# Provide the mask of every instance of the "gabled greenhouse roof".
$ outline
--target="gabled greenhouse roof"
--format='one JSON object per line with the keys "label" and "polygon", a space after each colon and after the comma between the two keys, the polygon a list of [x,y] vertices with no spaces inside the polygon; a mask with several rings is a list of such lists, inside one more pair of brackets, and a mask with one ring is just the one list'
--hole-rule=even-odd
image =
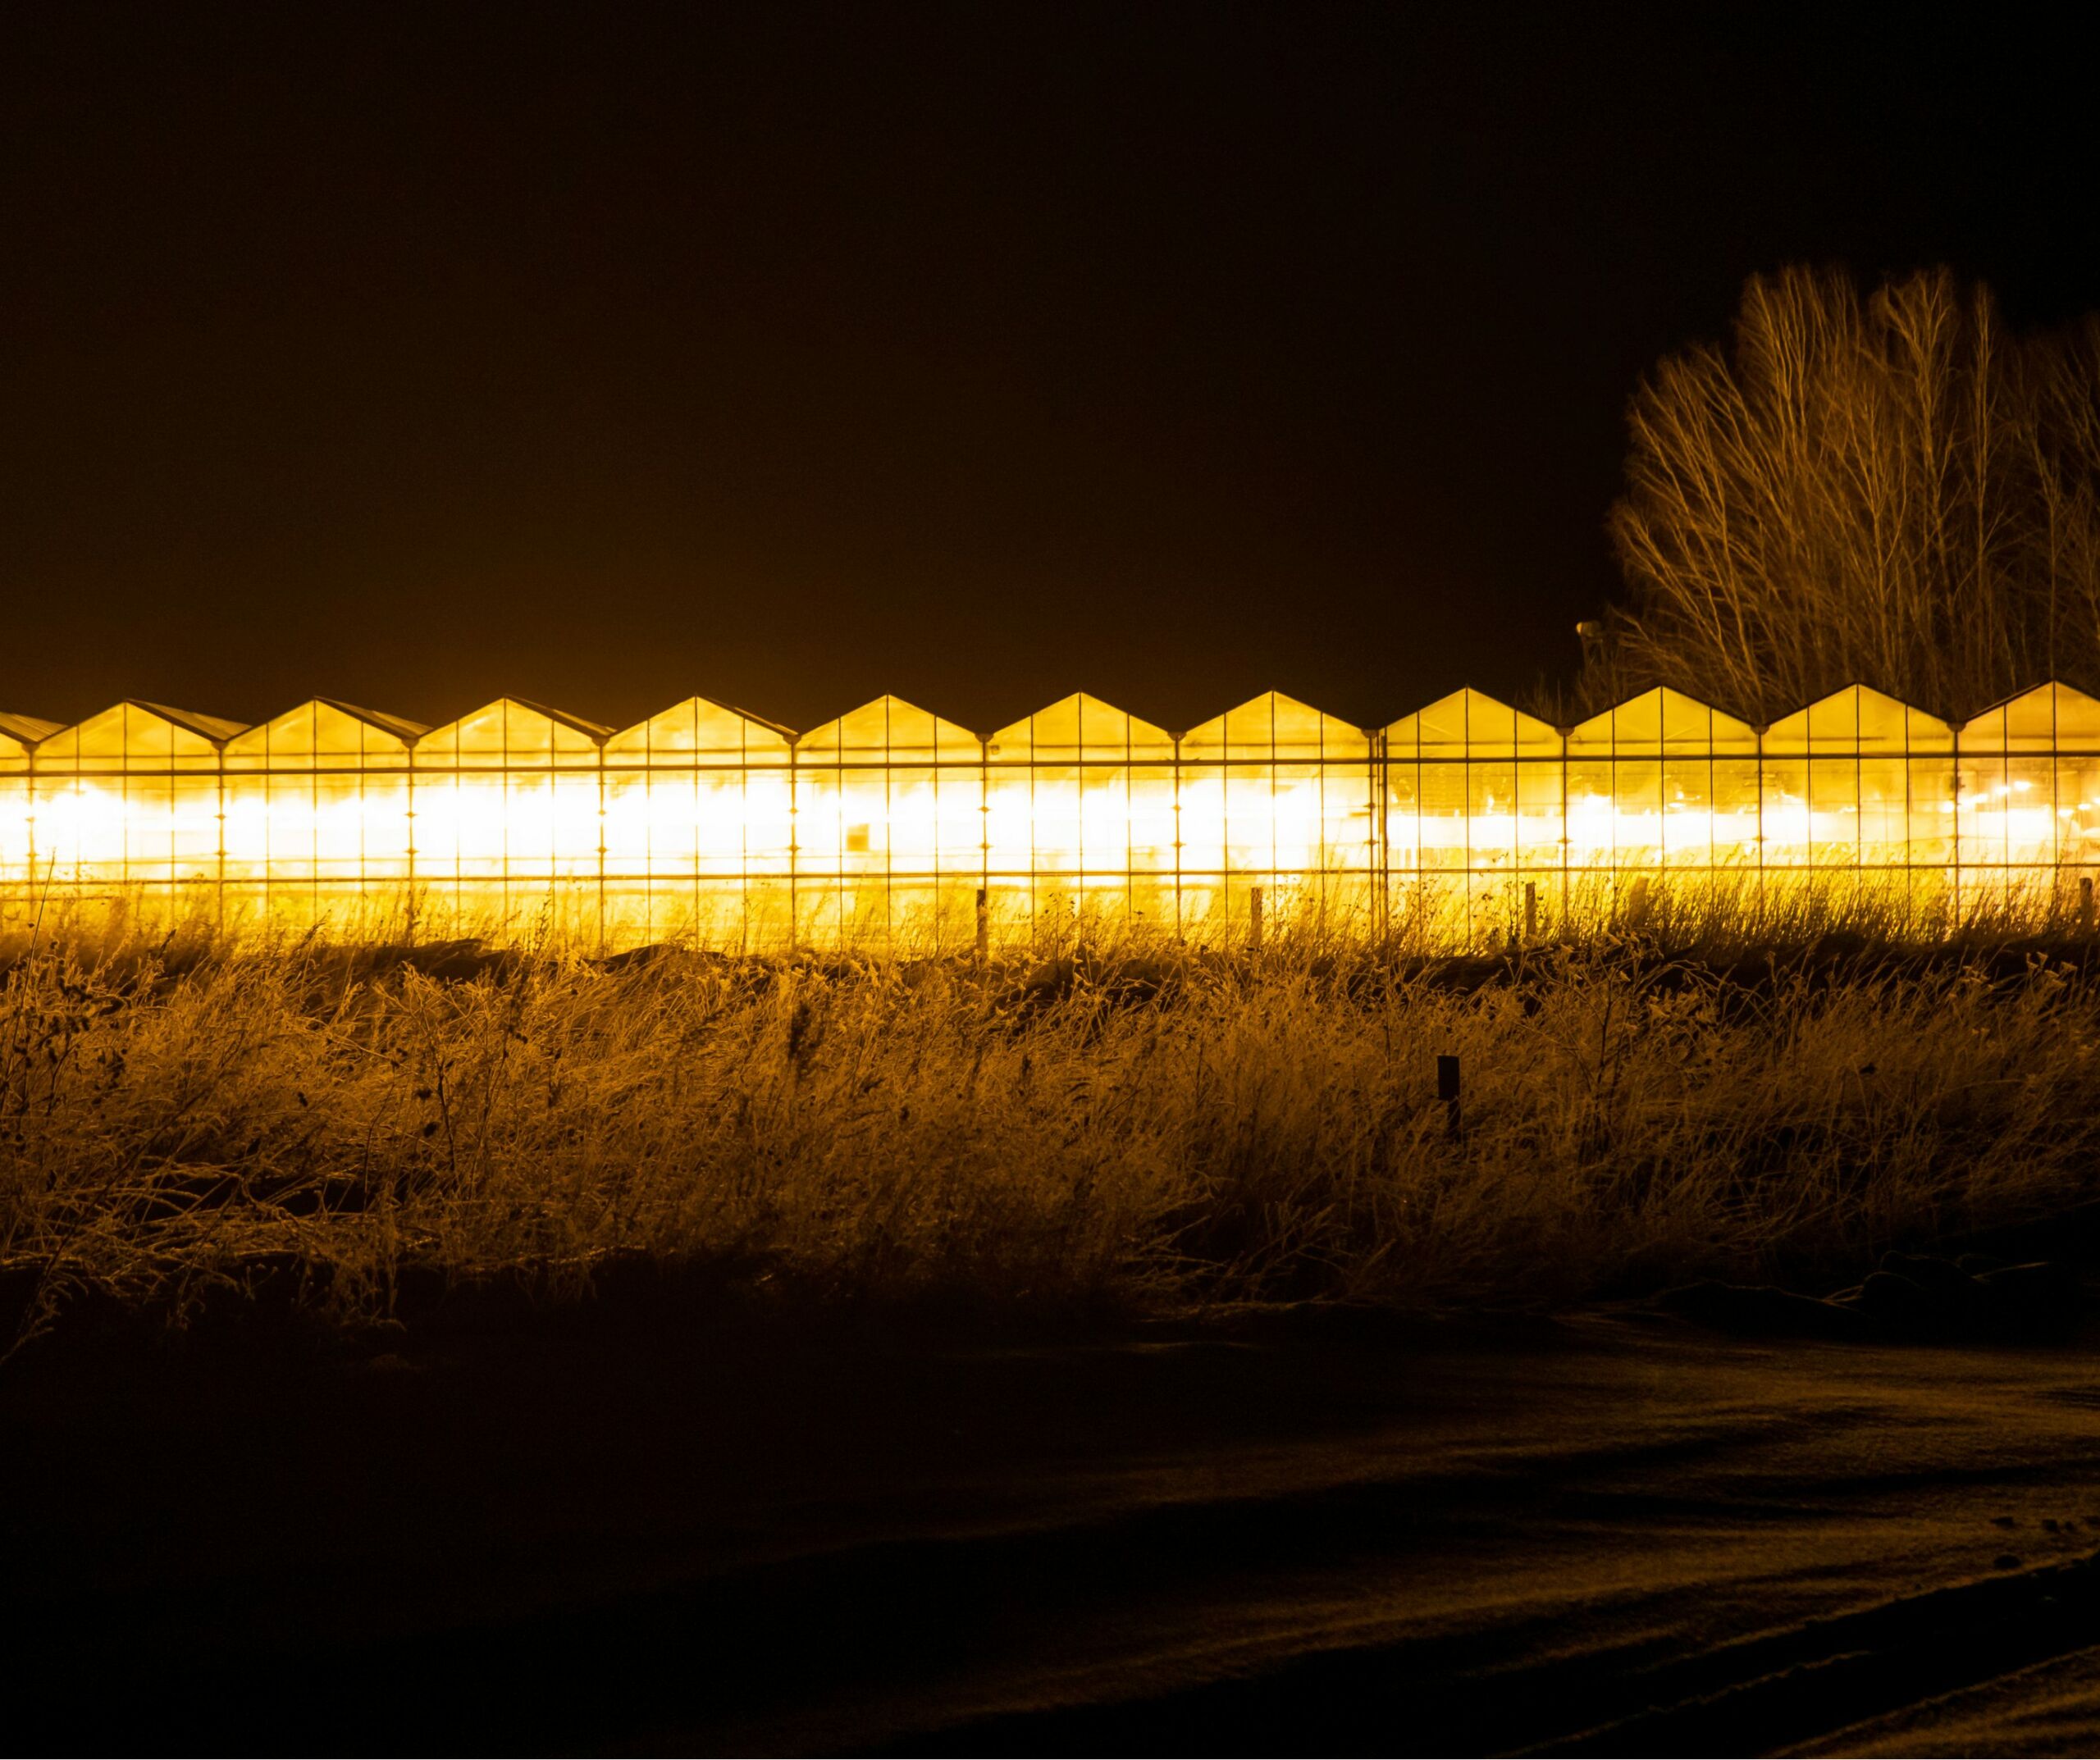
{"label": "gabled greenhouse roof", "polygon": [[60,730],[64,724],[11,712],[0,712],[0,732],[25,747],[30,745]]}
{"label": "gabled greenhouse roof", "polygon": [[439,767],[450,763],[468,768],[499,768],[513,759],[535,759],[562,767],[596,765],[601,744],[612,731],[571,714],[521,699],[502,697],[420,736],[414,746],[413,762],[418,768]]}
{"label": "gabled greenhouse roof", "polygon": [[521,709],[528,710],[558,724],[584,735],[596,742],[602,743],[614,730],[609,727],[593,722],[560,709],[541,704],[534,700],[514,697],[507,697],[498,700]]}
{"label": "gabled greenhouse roof", "polygon": [[135,700],[126,700],[71,726],[60,728],[39,742],[35,757],[39,768],[74,762],[102,768],[216,768],[224,743],[246,730],[244,724]]}
{"label": "gabled greenhouse roof", "polygon": [[719,763],[789,762],[794,736],[792,731],[742,710],[696,695],[664,709],[644,721],[612,733],[604,743],[607,761],[640,764],[678,764],[704,756]]}
{"label": "gabled greenhouse roof", "polygon": [[235,736],[226,743],[224,757],[230,769],[266,768],[276,759],[296,756],[368,761],[379,755],[398,765],[405,763],[410,745],[427,730],[420,724],[328,699],[315,697]]}
{"label": "gabled greenhouse roof", "polygon": [[1558,757],[1563,750],[1563,738],[1556,727],[1471,687],[1465,687],[1390,725],[1386,731],[1387,755],[1395,759],[1499,759]]}
{"label": "gabled greenhouse roof", "polygon": [[117,706],[143,709],[219,744],[246,730],[249,724],[203,714],[170,706],[134,700],[129,700]]}
{"label": "gabled greenhouse roof", "polygon": [[[752,724],[766,729],[792,743],[799,736],[797,730],[785,724],[733,704],[713,704]],[[712,702],[712,699],[696,698],[697,701]]]}
{"label": "gabled greenhouse roof", "polygon": [[1855,684],[1842,688],[1773,723],[1764,732],[1762,748],[1769,755],[1843,756],[1946,752],[1953,749],[1955,733],[1951,725],[1868,686]]}
{"label": "gabled greenhouse roof", "polygon": [[1570,758],[1601,756],[1635,758],[1678,755],[1755,755],[1759,740],[1754,727],[1696,699],[1666,686],[1656,686],[1582,722],[1567,734],[1567,750]]}
{"label": "gabled greenhouse roof", "polygon": [[1180,741],[1183,759],[1269,762],[1313,762],[1367,757],[1370,738],[1362,729],[1273,690],[1244,703],[1185,732]]}
{"label": "gabled greenhouse roof", "polygon": [[384,712],[372,710],[333,699],[316,698],[315,702],[410,742],[431,731],[427,725]]}
{"label": "gabled greenhouse roof", "polygon": [[2031,752],[2059,750],[2100,750],[2100,701],[2068,685],[2052,682],[2019,693],[1989,708],[1963,724],[1958,736],[1959,749],[1965,753]]}
{"label": "gabled greenhouse roof", "polygon": [[981,761],[984,744],[975,732],[892,695],[883,695],[802,735],[795,745],[797,764],[853,763],[931,764]]}
{"label": "gabled greenhouse roof", "polygon": [[1096,762],[1171,764],[1175,755],[1174,739],[1165,730],[1082,691],[1061,699],[993,733],[986,743],[987,761],[1000,764],[1058,764]]}

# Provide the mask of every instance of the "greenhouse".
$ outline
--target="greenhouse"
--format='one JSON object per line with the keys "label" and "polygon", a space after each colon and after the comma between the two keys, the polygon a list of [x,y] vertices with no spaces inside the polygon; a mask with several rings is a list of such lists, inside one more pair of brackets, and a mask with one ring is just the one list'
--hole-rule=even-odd
{"label": "greenhouse", "polygon": [[890,696],[804,733],[696,696],[622,731],[517,699],[500,699],[440,727],[318,698],[254,727],[149,703],[122,702],[75,726],[0,713],[0,930],[21,933],[264,933],[390,943],[472,937],[609,951],[669,943],[729,952],[847,951],[904,955],[1065,948],[1122,935],[1227,946],[1287,937],[1407,936],[1442,946],[1487,946],[1652,910],[1659,899],[1724,896],[1761,904],[1818,894],[1869,898],[1910,922],[1987,911],[2090,918],[2100,859],[2100,701],[2048,683],[1954,727],[1863,686],[1847,687],[1760,730],[1673,690],[1655,689],[1568,729],[1465,689],[1381,728],[1363,729],[1271,692],[1177,735],[1082,693],[984,736]]}

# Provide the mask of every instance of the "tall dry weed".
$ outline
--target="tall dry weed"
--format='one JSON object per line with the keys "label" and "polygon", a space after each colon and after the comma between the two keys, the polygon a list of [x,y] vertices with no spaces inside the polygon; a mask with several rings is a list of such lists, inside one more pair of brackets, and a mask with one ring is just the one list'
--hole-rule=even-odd
{"label": "tall dry weed", "polygon": [[[578,1289],[612,1256],[712,1260],[842,1297],[961,1296],[1158,1311],[1223,1302],[1313,1299],[1416,1306],[1554,1302],[1689,1275],[1840,1268],[1885,1246],[2060,1206],[2086,1193],[2100,1123],[2100,996],[2078,971],[2038,955],[2016,969],[1881,954],[1725,965],[1608,942],[1468,964],[1274,958],[1066,965],[1034,982],[961,965],[771,964],[667,957],[615,969],[548,957],[504,958],[463,979],[309,949],[203,956],[185,969],[47,948],[16,963],[0,983],[0,1260],[48,1306],[85,1288],[175,1305],[268,1256],[305,1270],[312,1301],[348,1314],[383,1312],[408,1271]],[[1435,1090],[1436,1058],[1459,1057],[1464,1089],[1456,1134]]]}

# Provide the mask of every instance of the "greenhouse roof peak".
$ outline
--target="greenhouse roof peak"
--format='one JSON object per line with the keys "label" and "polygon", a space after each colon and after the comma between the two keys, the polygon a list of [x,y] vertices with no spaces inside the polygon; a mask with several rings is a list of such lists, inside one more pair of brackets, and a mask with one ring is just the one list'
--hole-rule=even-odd
{"label": "greenhouse roof peak", "polygon": [[1071,761],[1084,755],[1171,762],[1173,740],[1166,730],[1091,693],[1077,691],[1043,705],[990,733],[985,741],[988,758],[1002,762],[1025,761],[1034,753],[1057,754],[1052,761]]}
{"label": "greenhouse roof peak", "polygon": [[2041,697],[2046,694],[2069,696],[2079,702],[2090,703],[2100,700],[2075,686],[2059,681],[2049,680],[2016,690],[1988,704],[1967,719],[1973,721],[2027,700]]}
{"label": "greenhouse roof peak", "polygon": [[1872,686],[1856,682],[1842,686],[1769,723],[1761,732],[1761,748],[1768,753],[1795,755],[1821,755],[1940,751],[1952,749],[1956,732],[1952,724]]}
{"label": "greenhouse roof peak", "polygon": [[1502,756],[1558,755],[1564,747],[1563,731],[1478,689],[1468,685],[1390,723],[1384,730],[1390,749],[1396,752],[1440,755],[1473,750]]}
{"label": "greenhouse roof peak", "polygon": [[1569,755],[1641,757],[1682,755],[1702,751],[1741,756],[1755,753],[1759,732],[1752,725],[1689,693],[1666,685],[1657,685],[1639,692],[1563,731]]}
{"label": "greenhouse roof peak", "polygon": [[1281,691],[1270,690],[1191,727],[1180,736],[1184,749],[1223,752],[1230,759],[1276,758],[1295,761],[1368,752],[1369,736],[1361,728]]}
{"label": "greenhouse roof peak", "polygon": [[797,759],[813,754],[906,750],[933,756],[944,762],[982,755],[983,740],[976,732],[894,695],[885,693],[801,734],[796,741]]}
{"label": "greenhouse roof peak", "polygon": [[2033,751],[2057,749],[2082,750],[2100,750],[2100,700],[2075,687],[2057,681],[2049,681],[2016,692],[1981,711],[1960,725],[1958,743],[1963,751]]}
{"label": "greenhouse roof peak", "polygon": [[795,731],[742,709],[695,693],[667,705],[638,722],[613,732],[603,744],[608,761],[641,757],[649,763],[669,761],[681,755],[707,751],[720,757],[729,753],[765,754],[770,761],[785,762],[797,736]]}

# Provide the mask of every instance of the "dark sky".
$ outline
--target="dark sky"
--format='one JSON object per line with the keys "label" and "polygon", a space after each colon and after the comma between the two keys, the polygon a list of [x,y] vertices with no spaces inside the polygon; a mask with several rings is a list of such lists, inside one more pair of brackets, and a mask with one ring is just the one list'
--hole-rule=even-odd
{"label": "dark sky", "polygon": [[1575,659],[1573,628],[1616,584],[1600,522],[1619,478],[1623,401],[1659,353],[1722,332],[1745,275],[1801,259],[1878,273],[1942,260],[1993,282],[2023,326],[2100,306],[2100,201],[2081,49],[1974,15],[1937,39],[1911,15],[1856,34],[1770,11],[1603,26],[1564,11],[1450,21],[1456,7],[729,7],[122,9],[22,0],[0,22],[0,706],[66,719],[133,695],[249,720],[323,693],[436,722],[506,691],[623,723],[696,691],[805,727],[888,689],[984,730],[1080,687],[1179,728],[1271,685],[1362,723],[1384,721],[1465,682],[1508,695]]}

